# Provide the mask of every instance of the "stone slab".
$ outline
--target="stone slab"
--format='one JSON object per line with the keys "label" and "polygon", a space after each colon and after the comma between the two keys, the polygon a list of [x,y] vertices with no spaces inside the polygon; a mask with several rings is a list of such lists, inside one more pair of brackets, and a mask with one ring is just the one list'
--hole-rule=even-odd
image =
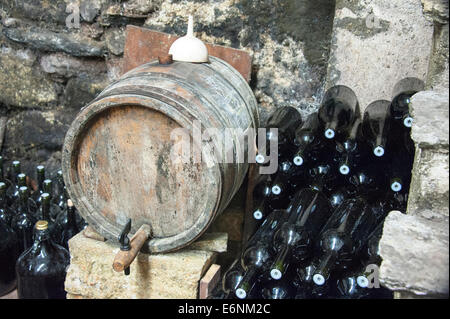
{"label": "stone slab", "polygon": [[337,0],[335,14],[327,79],[327,87],[339,84],[346,85],[352,88],[357,94],[362,110],[370,103],[379,99],[391,99],[392,89],[397,82],[406,77],[416,77],[425,81],[427,74],[432,44],[433,32],[433,23],[424,17],[420,0],[381,0],[377,1],[361,0],[348,1],[344,0]]}
{"label": "stone slab", "polygon": [[414,119],[414,124],[412,128],[412,138],[420,148],[427,147],[432,147],[437,148],[444,147],[448,148],[449,144],[449,92],[422,91],[414,95],[411,99],[411,113]]}
{"label": "stone slab", "polygon": [[[138,66],[156,59],[160,56],[165,56],[168,54],[170,47],[179,37],[165,33],[155,31],[145,28],[128,25],[126,32],[126,37],[124,53],[124,73]],[[250,55],[245,51],[212,44],[206,44],[209,54],[219,58],[227,62],[231,65],[248,81],[250,81],[251,71],[251,65],[252,59]]]}
{"label": "stone slab", "polygon": [[386,218],[382,237],[379,246],[379,252],[383,260],[380,269],[380,283],[393,290],[406,291],[413,293],[419,296],[436,295],[448,295],[449,291],[449,227],[448,220],[445,222],[426,219],[420,216],[406,215],[393,210]]}
{"label": "stone slab", "polygon": [[199,282],[205,272],[214,261],[217,254],[213,252],[185,249],[173,253],[149,255],[140,253],[130,267],[130,275],[126,276],[122,273],[115,272],[112,267],[115,254],[119,251],[118,245],[86,238],[80,233],[69,241],[69,248],[71,255],[71,263],[69,267],[65,283],[65,289],[69,293],[68,298],[120,299],[163,299],[167,298],[176,299],[197,299]]}

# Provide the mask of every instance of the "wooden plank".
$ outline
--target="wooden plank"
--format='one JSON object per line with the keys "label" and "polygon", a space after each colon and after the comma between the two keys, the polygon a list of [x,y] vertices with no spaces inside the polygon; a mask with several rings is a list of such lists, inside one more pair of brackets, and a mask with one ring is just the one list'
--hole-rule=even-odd
{"label": "wooden plank", "polygon": [[[156,59],[160,56],[165,56],[168,54],[170,47],[179,37],[174,35],[155,31],[145,28],[129,25],[126,31],[127,33],[124,51],[123,72],[125,73],[132,69]],[[220,58],[228,63],[232,66],[249,82],[251,78],[251,72],[252,58],[248,52],[232,48],[210,44],[206,44],[208,49],[209,55]]]}
{"label": "wooden plank", "polygon": [[3,296],[0,296],[0,299],[19,299],[18,296],[17,289],[16,289],[11,292]]}
{"label": "wooden plank", "polygon": [[248,240],[254,233],[259,223],[253,218],[253,192],[256,185],[256,181],[258,177],[258,169],[259,167],[255,164],[250,164],[248,175],[248,185],[246,199],[245,208],[244,223],[244,227],[242,239],[242,247],[244,247]]}
{"label": "wooden plank", "polygon": [[8,117],[0,117],[0,152],[1,152],[3,144],[4,136],[6,130],[7,118]]}
{"label": "wooden plank", "polygon": [[213,264],[209,269],[202,279],[200,280],[199,291],[199,299],[207,299],[216,286],[220,280],[221,274],[220,270],[220,266],[216,264]]}

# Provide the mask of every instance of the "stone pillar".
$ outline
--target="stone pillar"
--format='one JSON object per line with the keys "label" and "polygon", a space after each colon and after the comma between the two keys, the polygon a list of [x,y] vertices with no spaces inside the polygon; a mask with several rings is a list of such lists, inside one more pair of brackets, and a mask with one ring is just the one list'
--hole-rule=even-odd
{"label": "stone pillar", "polygon": [[327,88],[339,84],[346,85],[353,89],[358,97],[362,112],[370,102],[380,99],[391,100],[392,89],[397,82],[406,77],[416,77],[424,81],[426,80],[432,44],[433,32],[433,23],[424,17],[420,0],[379,0],[375,1],[365,0],[337,0],[332,36],[332,42],[327,77]]}
{"label": "stone pillar", "polygon": [[412,137],[416,146],[416,150],[408,206],[406,215],[394,211],[389,214],[385,221],[383,235],[380,244],[380,254],[383,260],[380,270],[380,282],[391,289],[398,292],[397,296],[410,298],[415,297],[433,297],[448,296],[449,290],[449,96],[448,91],[444,93],[439,93],[432,91],[424,91],[412,96],[411,111],[415,121],[412,130]]}
{"label": "stone pillar", "polygon": [[71,260],[65,283],[65,287],[69,299],[82,298],[105,299],[192,299],[197,298],[199,281],[214,261],[218,252],[226,251],[228,235],[224,233],[208,233],[187,248],[171,253],[151,255],[140,253],[130,267],[130,275],[126,276],[122,273],[115,272],[112,267],[114,258],[119,249],[118,244],[93,239],[85,237],[82,232],[69,241]]}

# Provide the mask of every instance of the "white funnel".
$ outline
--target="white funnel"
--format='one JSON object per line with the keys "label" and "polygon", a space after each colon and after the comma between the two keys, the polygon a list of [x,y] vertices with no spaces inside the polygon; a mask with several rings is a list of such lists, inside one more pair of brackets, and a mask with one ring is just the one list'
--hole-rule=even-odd
{"label": "white funnel", "polygon": [[192,16],[190,14],[189,18],[187,34],[186,36],[180,38],[173,43],[169,51],[169,53],[174,61],[188,62],[195,63],[202,63],[209,62],[207,46],[199,39],[194,36],[193,29],[194,24]]}

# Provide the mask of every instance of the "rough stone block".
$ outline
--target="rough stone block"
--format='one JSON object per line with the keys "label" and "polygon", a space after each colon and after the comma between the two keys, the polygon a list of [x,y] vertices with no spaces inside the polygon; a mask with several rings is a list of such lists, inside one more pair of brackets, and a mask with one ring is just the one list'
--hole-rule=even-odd
{"label": "rough stone block", "polygon": [[445,218],[448,223],[449,209],[449,97],[448,92],[444,93],[439,93],[431,91],[422,91],[413,96],[411,104],[411,112],[415,120],[412,130],[412,138],[416,145],[416,154],[413,169],[408,206],[408,214],[421,216],[428,219]]}
{"label": "rough stone block", "polygon": [[379,246],[379,252],[383,260],[380,270],[380,282],[390,289],[395,290],[412,292],[419,296],[434,295],[448,295],[449,291],[449,237],[448,218],[447,222],[425,219],[420,216],[406,215],[396,211],[392,211],[385,220],[383,234]]}
{"label": "rough stone block", "polygon": [[58,96],[54,85],[51,81],[39,74],[33,69],[33,65],[36,59],[35,55],[29,50],[15,50],[3,47],[0,51],[0,81],[1,85],[0,104],[3,104],[22,107],[31,107],[44,106],[51,103],[56,102]]}
{"label": "rough stone block", "polygon": [[407,1],[399,0],[381,0],[377,1],[357,0],[351,1],[337,0],[332,37],[332,42],[327,79],[327,87],[339,84],[346,85],[354,89],[358,97],[362,111],[370,103],[375,100],[382,99],[390,100],[394,85],[404,77],[416,77],[425,81],[428,68],[432,43],[433,31],[433,24],[424,17],[420,0]]}
{"label": "rough stone block", "polygon": [[443,92],[423,91],[414,95],[411,100],[411,113],[414,119],[414,124],[412,128],[412,138],[419,148],[435,148],[448,147],[449,143],[449,92]]}
{"label": "rough stone block", "polygon": [[156,298],[190,299],[197,298],[199,281],[216,257],[216,253],[207,251],[184,249],[173,253],[149,255],[140,253],[130,267],[130,275],[126,276],[122,273],[115,272],[112,267],[115,254],[119,251],[118,245],[86,238],[80,233],[69,241],[69,248],[71,255],[71,263],[66,277],[65,288],[69,294],[68,298],[112,298],[116,299],[129,298],[151,299]]}

